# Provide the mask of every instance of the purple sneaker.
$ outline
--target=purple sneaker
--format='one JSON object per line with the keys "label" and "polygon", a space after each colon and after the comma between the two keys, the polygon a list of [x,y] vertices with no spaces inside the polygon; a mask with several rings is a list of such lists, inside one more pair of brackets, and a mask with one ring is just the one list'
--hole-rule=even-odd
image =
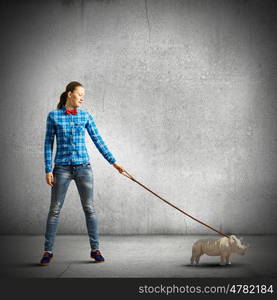
{"label": "purple sneaker", "polygon": [[47,266],[50,262],[53,257],[53,253],[45,252],[44,252],[43,256],[40,262],[40,265],[43,266]]}
{"label": "purple sneaker", "polygon": [[98,250],[96,250],[92,251],[92,249],[90,254],[91,258],[95,259],[95,263],[105,262],[103,261],[105,261],[103,256],[102,256],[100,251]]}

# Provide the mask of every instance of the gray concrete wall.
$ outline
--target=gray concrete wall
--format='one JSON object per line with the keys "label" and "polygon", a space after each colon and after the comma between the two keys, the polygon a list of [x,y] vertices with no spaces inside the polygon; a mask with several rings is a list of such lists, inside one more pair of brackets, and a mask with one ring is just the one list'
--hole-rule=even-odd
{"label": "gray concrete wall", "polygon": [[[43,148],[46,116],[57,104],[61,93],[69,81],[76,80],[82,82],[86,88],[85,109],[92,113],[102,136],[120,164],[138,180],[192,215],[228,233],[276,233],[276,148],[276,31],[277,19],[274,1],[147,0],[143,1],[65,1],[3,1],[1,9],[1,130],[1,190],[0,233],[44,233],[46,218],[50,202],[50,188],[45,182],[43,159]],[[105,161],[87,135],[87,143],[95,178],[95,194],[100,232],[112,234],[195,233],[214,233],[208,229],[176,211],[119,173]],[[75,183],[71,182],[62,212],[59,227],[59,233],[86,233],[85,221]]]}

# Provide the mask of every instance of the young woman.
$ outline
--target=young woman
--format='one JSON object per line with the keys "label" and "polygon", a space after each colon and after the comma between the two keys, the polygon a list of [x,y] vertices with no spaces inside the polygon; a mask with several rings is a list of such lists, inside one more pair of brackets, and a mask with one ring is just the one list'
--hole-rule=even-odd
{"label": "young woman", "polygon": [[[124,168],[117,164],[115,159],[99,134],[92,116],[90,113],[80,109],[84,100],[85,90],[81,83],[74,81],[68,84],[65,91],[61,94],[59,103],[56,110],[51,111],[48,115],[46,123],[46,130],[44,150],[46,180],[47,184],[51,186],[51,202],[48,215],[45,234],[44,253],[40,263],[41,265],[45,266],[49,264],[53,256],[52,251],[56,234],[60,213],[68,187],[72,179],[75,181],[80,197],[85,216],[91,250],[90,255],[96,262],[103,262],[104,258],[99,249],[99,244],[97,222],[93,198],[93,172],[90,163],[85,143],[85,131],[86,129],[97,148],[107,161],[117,169],[121,173],[125,171]],[[52,163],[53,143],[56,134],[56,153],[54,163],[55,163],[52,174]]]}

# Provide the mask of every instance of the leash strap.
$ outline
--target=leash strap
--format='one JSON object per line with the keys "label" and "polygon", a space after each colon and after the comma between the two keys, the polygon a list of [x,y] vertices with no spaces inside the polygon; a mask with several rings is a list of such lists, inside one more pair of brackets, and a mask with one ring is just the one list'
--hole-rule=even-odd
{"label": "leash strap", "polygon": [[230,238],[230,236],[218,230],[203,222],[199,220],[194,217],[176,206],[163,198],[138,181],[131,175],[125,170],[125,171],[121,173],[121,174],[135,182],[163,201],[174,208],[186,215],[194,220],[207,227],[225,237]]}

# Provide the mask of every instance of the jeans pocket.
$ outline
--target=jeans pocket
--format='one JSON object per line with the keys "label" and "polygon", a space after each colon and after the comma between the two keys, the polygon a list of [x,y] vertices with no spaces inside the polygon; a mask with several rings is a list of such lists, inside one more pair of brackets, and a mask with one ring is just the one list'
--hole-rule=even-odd
{"label": "jeans pocket", "polygon": [[78,170],[78,176],[82,177],[86,176],[90,178],[92,175],[93,177],[93,172],[90,164],[83,164]]}
{"label": "jeans pocket", "polygon": [[65,173],[70,171],[67,166],[61,165],[55,165],[53,171],[53,173]]}

